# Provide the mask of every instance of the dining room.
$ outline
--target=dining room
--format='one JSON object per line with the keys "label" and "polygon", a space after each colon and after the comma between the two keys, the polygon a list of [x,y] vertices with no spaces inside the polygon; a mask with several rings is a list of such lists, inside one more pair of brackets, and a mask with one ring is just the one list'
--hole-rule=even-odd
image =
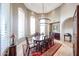
{"label": "dining room", "polygon": [[79,6],[79,4],[75,3],[0,3],[0,13],[1,17],[0,22],[0,30],[1,36],[0,34],[1,41],[0,39],[1,44],[1,48],[0,53],[1,51],[1,56],[72,56],[74,55],[73,50],[73,25],[72,27],[73,23],[73,16],[77,7],[78,4]]}

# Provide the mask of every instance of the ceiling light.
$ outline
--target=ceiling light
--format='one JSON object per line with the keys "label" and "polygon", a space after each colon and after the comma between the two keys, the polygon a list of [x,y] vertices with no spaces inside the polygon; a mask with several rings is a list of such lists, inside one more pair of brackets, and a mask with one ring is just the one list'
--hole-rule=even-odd
{"label": "ceiling light", "polygon": [[43,12],[40,18],[40,21],[42,19],[49,20],[50,20],[50,19],[46,17],[46,13],[44,13],[44,8],[46,11],[45,5],[46,4],[42,3],[42,8]]}

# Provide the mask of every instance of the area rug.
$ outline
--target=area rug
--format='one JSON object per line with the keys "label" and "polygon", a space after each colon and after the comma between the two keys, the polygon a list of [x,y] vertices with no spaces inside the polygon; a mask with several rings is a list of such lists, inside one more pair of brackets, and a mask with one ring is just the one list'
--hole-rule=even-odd
{"label": "area rug", "polygon": [[58,43],[54,43],[54,46],[53,46],[44,53],[40,56],[53,56],[61,46],[63,44]]}
{"label": "area rug", "polygon": [[59,43],[53,43],[55,44],[48,49],[48,50],[41,54],[40,52],[34,53],[36,54],[31,56],[53,56],[56,52],[61,46],[61,44]]}

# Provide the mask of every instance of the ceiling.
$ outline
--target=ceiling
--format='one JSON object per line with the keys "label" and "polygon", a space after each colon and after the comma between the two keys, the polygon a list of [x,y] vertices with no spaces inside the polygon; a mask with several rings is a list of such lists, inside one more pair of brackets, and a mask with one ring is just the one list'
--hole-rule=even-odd
{"label": "ceiling", "polygon": [[[53,10],[61,5],[63,3],[25,3],[25,6],[32,11],[38,13],[47,13]],[[44,6],[44,10],[43,8]]]}

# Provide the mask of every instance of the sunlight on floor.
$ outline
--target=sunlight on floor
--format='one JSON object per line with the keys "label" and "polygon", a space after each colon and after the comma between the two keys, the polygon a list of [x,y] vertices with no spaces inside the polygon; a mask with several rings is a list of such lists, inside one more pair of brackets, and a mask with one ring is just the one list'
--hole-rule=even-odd
{"label": "sunlight on floor", "polygon": [[56,40],[54,41],[62,43],[62,45],[59,49],[55,54],[54,56],[73,56],[73,44],[69,42],[61,42]]}

